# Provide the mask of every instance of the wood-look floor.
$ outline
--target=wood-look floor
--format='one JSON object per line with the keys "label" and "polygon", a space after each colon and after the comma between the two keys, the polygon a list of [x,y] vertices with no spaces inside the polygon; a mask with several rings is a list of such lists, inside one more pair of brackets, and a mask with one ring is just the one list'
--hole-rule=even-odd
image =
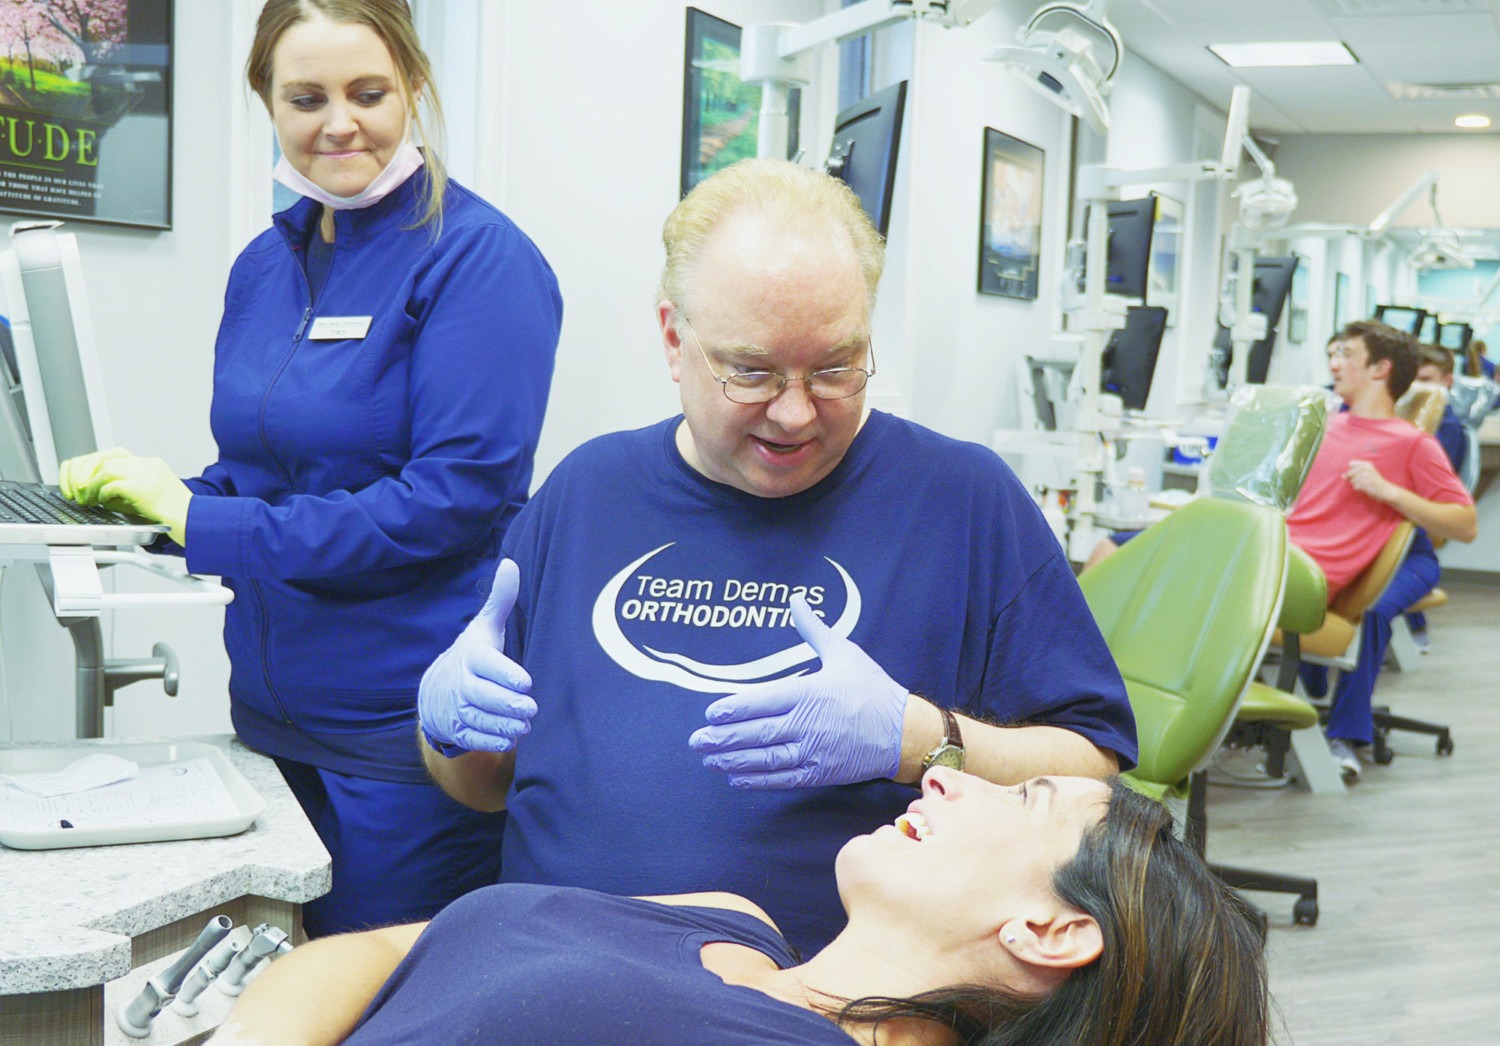
{"label": "wood-look floor", "polygon": [[1452,602],[1428,615],[1432,647],[1415,673],[1383,672],[1375,698],[1400,714],[1447,723],[1453,730],[1455,753],[1439,758],[1429,736],[1392,734],[1395,759],[1389,766],[1368,766],[1347,795],[1315,796],[1299,786],[1270,792],[1215,785],[1209,795],[1209,857],[1225,863],[1317,877],[1321,917],[1314,928],[1292,925],[1290,896],[1250,894],[1271,917],[1269,960],[1272,991],[1279,1012],[1275,1042],[1300,1046],[1500,1044],[1500,688],[1500,577],[1475,576],[1443,582]]}

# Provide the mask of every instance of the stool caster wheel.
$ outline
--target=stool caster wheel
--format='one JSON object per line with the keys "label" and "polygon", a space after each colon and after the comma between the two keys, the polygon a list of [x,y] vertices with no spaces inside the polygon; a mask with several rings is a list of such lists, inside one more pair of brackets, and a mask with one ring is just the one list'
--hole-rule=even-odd
{"label": "stool caster wheel", "polygon": [[1454,745],[1450,735],[1444,735],[1439,737],[1436,743],[1436,751],[1439,756],[1452,756],[1454,749]]}
{"label": "stool caster wheel", "polygon": [[1394,752],[1386,745],[1382,743],[1377,745],[1374,752],[1374,758],[1376,763],[1383,766],[1388,765],[1394,760]]}
{"label": "stool caster wheel", "polygon": [[1293,912],[1294,922],[1301,925],[1314,926],[1317,921],[1319,912],[1317,900],[1314,898],[1302,897],[1295,902]]}

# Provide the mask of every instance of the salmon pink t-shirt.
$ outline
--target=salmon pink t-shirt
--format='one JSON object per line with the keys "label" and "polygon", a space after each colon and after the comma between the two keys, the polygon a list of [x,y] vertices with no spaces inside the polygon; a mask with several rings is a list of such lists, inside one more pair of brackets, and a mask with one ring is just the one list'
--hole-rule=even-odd
{"label": "salmon pink t-shirt", "polygon": [[1295,505],[1287,518],[1289,538],[1317,562],[1326,576],[1330,601],[1374,559],[1403,518],[1395,509],[1355,490],[1344,477],[1351,460],[1368,460],[1385,479],[1430,501],[1472,505],[1472,500],[1435,438],[1401,418],[1371,419],[1340,413],[1331,418],[1323,441]]}

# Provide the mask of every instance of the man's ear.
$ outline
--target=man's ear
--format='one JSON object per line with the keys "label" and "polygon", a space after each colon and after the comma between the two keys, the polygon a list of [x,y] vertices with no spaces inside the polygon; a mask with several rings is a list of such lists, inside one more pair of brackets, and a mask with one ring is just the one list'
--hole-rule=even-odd
{"label": "man's ear", "polygon": [[1002,925],[999,932],[999,942],[1004,949],[1021,962],[1037,967],[1061,971],[1076,969],[1086,965],[1098,958],[1102,952],[1102,932],[1096,920],[1085,912],[1069,907],[1061,907],[1044,917],[1028,919],[1014,918]]}
{"label": "man's ear", "polygon": [[672,380],[680,383],[681,373],[682,336],[677,324],[678,310],[672,302],[664,300],[658,303],[657,308],[658,323],[661,331],[664,350]]}

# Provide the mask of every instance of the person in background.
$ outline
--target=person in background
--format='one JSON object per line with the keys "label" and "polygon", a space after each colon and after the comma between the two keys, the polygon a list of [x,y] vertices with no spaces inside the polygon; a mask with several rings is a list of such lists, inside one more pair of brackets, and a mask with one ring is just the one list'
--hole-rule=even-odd
{"label": "person in background", "polygon": [[503,816],[463,808],[431,783],[410,740],[421,672],[465,624],[495,568],[502,534],[527,497],[559,336],[561,301],[553,272],[532,242],[504,215],[447,176],[438,153],[442,109],[405,0],[270,0],[261,11],[247,67],[248,82],[272,115],[282,155],[274,176],[304,196],[241,253],[232,270],[216,345],[211,423],[220,458],[200,475],[182,482],[163,461],[114,449],[70,460],[61,469],[65,494],[169,524],[171,542],[193,572],[221,575],[236,594],[225,619],[233,726],[247,745],[274,758],[332,856],[333,891],[304,906],[310,936],[429,917],[456,896],[496,880]]}
{"label": "person in background", "polygon": [[648,428],[593,439],[562,461],[510,529],[488,603],[424,677],[418,704],[428,765],[441,786],[478,809],[508,809],[503,880],[584,886],[624,895],[729,888],[766,908],[798,949],[825,945],[841,924],[832,868],[839,846],[902,812],[924,768],[936,762],[1009,785],[1046,772],[1103,777],[1136,759],[1135,726],[1122,681],[1059,545],[1029,493],[990,448],[959,442],[865,404],[864,388],[875,367],[870,314],[883,261],[883,241],[844,182],[783,160],[745,160],[702,181],[668,217],[663,234],[667,258],[656,314],[670,376],[679,384],[683,413]]}
{"label": "person in background", "polygon": [[[1415,380],[1435,385],[1451,391],[1454,382],[1455,356],[1449,349],[1433,344],[1421,344],[1419,348],[1420,358]],[[1437,440],[1447,456],[1455,472],[1460,473],[1465,462],[1468,446],[1463,423],[1452,408],[1451,403],[1447,403],[1435,434]]]}
{"label": "person in background", "polygon": [[573,888],[508,883],[474,892],[427,924],[389,928],[310,943],[276,962],[249,986],[214,1041],[218,1045],[502,1041],[511,1044],[630,1042],[634,1046],[714,1046],[788,1044],[1107,1046],[1129,1043],[1187,1046],[1264,1046],[1270,1033],[1262,930],[1174,831],[1165,808],[1119,783],[1056,776],[1005,788],[938,766],[924,774],[921,795],[896,822],[844,843],[834,865],[847,922],[832,944],[800,964],[765,912],[728,892],[630,899]]}
{"label": "person in background", "polygon": [[[1289,538],[1312,557],[1326,575],[1329,602],[1372,562],[1403,518],[1420,528],[1411,553],[1377,602],[1365,612],[1356,668],[1340,675],[1326,731],[1330,749],[1346,777],[1355,778],[1360,774],[1360,756],[1373,740],[1373,691],[1390,637],[1391,621],[1437,584],[1437,563],[1428,535],[1468,542],[1477,535],[1474,505],[1436,439],[1395,415],[1395,404],[1413,382],[1419,366],[1418,344],[1413,336],[1376,321],[1357,321],[1344,328],[1331,364],[1335,391],[1349,409],[1330,416],[1326,433],[1297,500],[1287,518]],[[1302,678],[1310,696],[1319,697],[1327,693],[1326,669],[1304,664]]]}
{"label": "person in background", "polygon": [[[1435,437],[1449,459],[1455,473],[1461,475],[1468,451],[1468,441],[1463,424],[1448,402],[1445,406]],[[1423,343],[1420,347],[1421,358],[1416,380],[1437,385],[1451,391],[1453,385],[1455,360],[1452,351],[1438,345]],[[1405,618],[1414,643],[1424,653],[1430,649],[1430,638],[1427,630],[1425,615],[1419,611],[1406,614]],[[1408,557],[1429,554],[1436,558],[1431,542],[1423,532],[1414,537],[1412,549]]]}
{"label": "person in background", "polygon": [[1487,355],[1487,345],[1485,341],[1477,338],[1472,338],[1465,350],[1465,364],[1464,373],[1471,377],[1484,377],[1494,381],[1496,365]]}

